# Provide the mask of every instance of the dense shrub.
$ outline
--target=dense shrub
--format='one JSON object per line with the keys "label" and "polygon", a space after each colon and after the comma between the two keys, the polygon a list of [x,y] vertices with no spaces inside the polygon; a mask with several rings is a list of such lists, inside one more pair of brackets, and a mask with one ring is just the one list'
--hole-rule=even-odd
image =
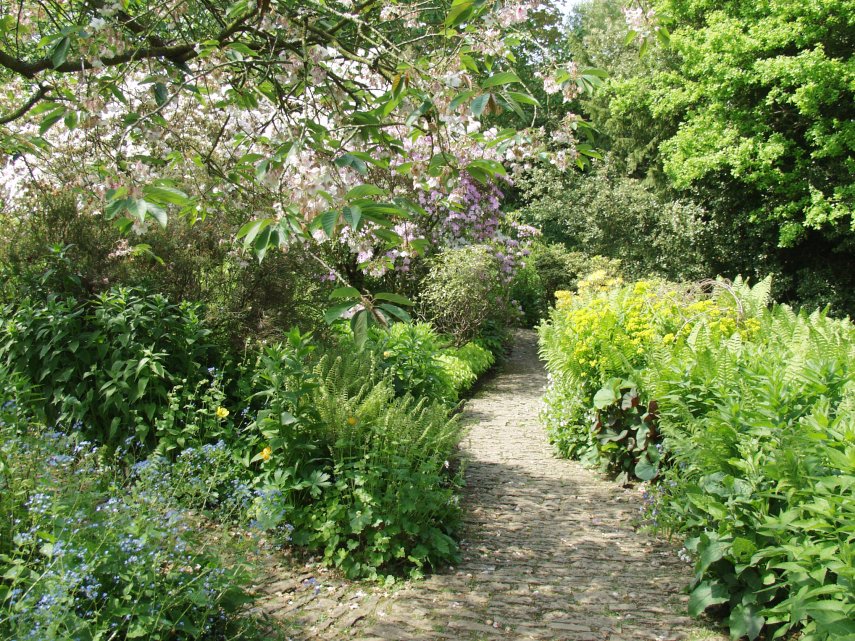
{"label": "dense shrub", "polygon": [[533,244],[530,255],[526,263],[526,267],[518,272],[511,286],[511,298],[521,304],[526,324],[532,326],[547,316],[549,310],[555,303],[555,292],[560,291],[575,291],[581,278],[595,271],[603,271],[611,276],[618,276],[621,272],[621,261],[576,251],[570,251],[563,244],[538,242]]}
{"label": "dense shrub", "polygon": [[396,398],[394,386],[382,373],[368,350],[355,359],[353,353],[313,355],[314,347],[308,338],[292,331],[286,343],[266,347],[258,362],[254,383],[261,404],[253,424],[255,457],[267,488],[279,496],[283,516],[293,528],[293,542],[321,551],[325,560],[341,568],[348,576],[376,576],[380,572],[406,567],[415,575],[424,567],[456,560],[458,548],[451,536],[457,526],[456,480],[447,470],[460,434],[456,420],[448,418],[447,405],[427,399]]}
{"label": "dense shrub", "polygon": [[562,297],[549,322],[541,328],[542,347],[551,374],[545,417],[553,438],[566,454],[603,464],[622,476],[660,482],[647,512],[652,524],[685,534],[696,572],[689,608],[695,615],[714,605],[726,616],[733,635],[756,638],[765,627],[777,637],[799,628],[803,639],[844,639],[855,633],[852,560],[855,556],[853,493],[855,484],[853,408],[855,404],[855,331],[849,321],[832,320],[819,313],[799,315],[785,306],[765,307],[771,285],[766,281],[750,289],[740,283],[694,287],[648,281]]}
{"label": "dense shrub", "polygon": [[242,349],[247,341],[274,335],[291,326],[322,328],[322,308],[326,299],[320,264],[309,258],[301,246],[292,246],[288,252],[271,252],[262,264],[235,246],[232,238],[246,218],[244,211],[192,221],[180,218],[170,221],[168,230],[153,225],[134,235],[125,235],[101,218],[79,212],[72,198],[49,197],[24,215],[0,211],[0,271],[5,279],[1,286],[7,300],[17,300],[24,296],[41,299],[54,295],[85,299],[120,286],[160,293],[174,302],[204,302],[202,311],[213,342],[228,350]]}
{"label": "dense shrub", "polygon": [[423,397],[451,403],[457,400],[457,388],[447,374],[440,360],[441,348],[440,339],[429,323],[397,323],[387,330],[378,330],[374,332],[370,346],[376,354],[379,367],[390,379],[398,397],[408,393],[417,398]]}
{"label": "dense shrub", "polygon": [[26,299],[4,308],[0,348],[0,360],[12,371],[23,375],[35,386],[42,400],[38,408],[47,425],[79,425],[84,434],[100,443],[116,445],[132,434],[151,447],[163,439],[165,448],[188,445],[187,436],[197,439],[219,437],[223,426],[216,416],[217,388],[200,393],[199,383],[216,383],[207,367],[212,356],[207,340],[208,335],[197,306],[189,304],[173,305],[164,296],[116,287],[87,302],[80,302],[72,297],[49,297],[44,301]]}
{"label": "dense shrub", "polygon": [[147,492],[178,511],[190,509],[222,522],[254,523],[266,530],[277,530],[296,544],[323,551],[325,559],[357,577],[406,568],[412,571],[456,559],[456,545],[451,537],[457,522],[456,480],[448,471],[458,435],[457,424],[448,418],[450,407],[492,360],[492,354],[475,345],[443,351],[430,325],[401,325],[375,335],[365,350],[357,351],[351,340],[325,355],[315,353],[318,344],[294,331],[287,344],[265,347],[254,365],[251,358],[241,374],[208,365],[214,361],[206,342],[207,331],[193,305],[171,306],[163,297],[114,288],[86,304],[50,296],[43,302],[24,301],[6,310],[0,356],[22,385],[37,384],[27,403],[50,425],[73,426],[75,433],[122,452],[132,440],[141,456],[155,452],[132,467],[132,476]]}
{"label": "dense shrub", "polygon": [[529,327],[535,326],[539,320],[543,318],[549,305],[540,275],[531,260],[527,260],[525,265],[515,272],[510,288],[510,294],[511,304],[518,307],[524,326]]}
{"label": "dense shrub", "polygon": [[654,346],[687,334],[700,317],[712,314],[728,326],[736,323],[736,315],[730,307],[720,307],[717,303],[730,304],[730,300],[695,300],[678,286],[658,281],[642,281],[623,287],[619,278],[609,277],[603,272],[596,272],[580,282],[578,295],[559,291],[557,305],[548,322],[541,327],[542,351],[552,378],[546,397],[547,407],[545,414],[550,434],[564,454],[591,462],[598,460],[624,480],[633,475],[636,465],[654,463],[657,455],[646,437],[650,427],[632,379],[634,371],[646,363],[647,357]]}
{"label": "dense shrub", "polygon": [[571,251],[593,256],[598,255],[621,260],[624,273],[635,278],[653,275],[675,279],[700,278],[720,270],[728,262],[731,238],[721,234],[718,224],[708,221],[703,209],[689,201],[667,199],[659,195],[644,182],[613,171],[609,162],[604,162],[588,173],[575,172],[564,175],[547,169],[536,168],[527,176],[517,182],[521,204],[517,214],[522,220],[542,229],[544,243],[559,243]]}
{"label": "dense shrub", "polygon": [[434,258],[430,271],[423,281],[420,299],[423,315],[432,322],[438,332],[450,336],[456,345],[460,346],[486,332],[501,336],[511,319],[511,315],[507,288],[502,275],[499,262],[487,246],[474,245],[456,249],[447,249]]}
{"label": "dense shrub", "polygon": [[423,398],[452,404],[475,383],[478,377],[489,369],[495,362],[494,354],[476,341],[467,343],[461,347],[454,347],[436,333],[430,324],[424,323],[405,324],[399,323],[392,326],[388,331],[380,330],[374,332],[368,346],[373,352],[380,370],[393,384],[396,396],[411,395],[416,398]]}
{"label": "dense shrub", "polygon": [[464,392],[470,389],[481,375],[487,371],[495,362],[495,357],[492,352],[476,342],[470,342],[459,348],[451,348],[444,351],[439,357],[441,365],[458,393]]}

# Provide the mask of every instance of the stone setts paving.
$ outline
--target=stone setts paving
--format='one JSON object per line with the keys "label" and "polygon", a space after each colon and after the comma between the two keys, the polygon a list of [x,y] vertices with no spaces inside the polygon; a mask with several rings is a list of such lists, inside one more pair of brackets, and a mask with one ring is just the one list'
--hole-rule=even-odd
{"label": "stone setts paving", "polygon": [[508,363],[466,405],[462,418],[468,429],[461,446],[465,464],[463,559],[458,567],[389,589],[366,583],[349,583],[312,564],[300,572],[282,567],[280,579],[264,587],[263,610],[282,626],[290,639],[361,639],[365,641],[492,640],[632,641],[725,640],[687,617],[685,591],[692,569],[678,559],[676,547],[647,534],[636,532],[631,524],[641,502],[637,492],[624,489],[571,461],[556,458],[537,418],[546,377],[538,358],[535,332],[520,331]]}

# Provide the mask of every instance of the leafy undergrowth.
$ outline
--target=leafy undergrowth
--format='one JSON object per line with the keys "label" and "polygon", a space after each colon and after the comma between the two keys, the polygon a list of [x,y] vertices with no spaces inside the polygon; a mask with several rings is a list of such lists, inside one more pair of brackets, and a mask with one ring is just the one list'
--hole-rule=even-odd
{"label": "leafy undergrowth", "polygon": [[[455,561],[458,547],[452,537],[459,514],[456,495],[457,480],[447,472],[459,437],[459,427],[444,403],[408,395],[396,398],[394,382],[384,376],[369,352],[356,360],[345,353],[330,352],[314,360],[312,343],[294,331],[286,343],[267,347],[257,363],[253,383],[260,406],[249,431],[257,436],[251,451],[260,451],[249,463],[259,464],[259,481],[279,500],[281,519],[293,526],[293,542],[322,551],[325,559],[352,577],[363,576],[376,577],[381,570],[407,566],[411,574],[420,574],[422,567]],[[267,509],[266,518],[278,514]]]}
{"label": "leafy undergrowth", "polygon": [[802,640],[855,639],[855,332],[851,323],[768,303],[769,281],[750,288],[743,284],[707,283],[700,287],[651,281],[628,284],[589,279],[577,295],[561,294],[549,321],[541,327],[541,347],[551,375],[544,416],[553,439],[563,453],[601,466],[624,480],[639,479],[649,483],[644,511],[650,525],[686,536],[686,557],[694,562],[696,576],[691,590],[690,611],[695,616],[709,609],[725,618],[733,636],[778,638],[797,630]]}
{"label": "leafy undergrowth", "polygon": [[391,327],[388,331],[373,331],[367,347],[375,354],[380,369],[390,377],[397,395],[410,394],[416,397],[436,399],[449,404],[455,403],[495,362],[495,355],[478,340],[469,342],[458,348],[445,344],[429,323],[400,324]]}
{"label": "leafy undergrowth", "polygon": [[493,353],[473,342],[453,349],[426,324],[402,325],[377,333],[360,349],[348,334],[323,345],[311,335],[292,330],[283,341],[249,350],[237,366],[207,345],[208,331],[193,305],[172,306],[164,297],[116,287],[91,301],[24,299],[4,309],[0,338],[0,431],[0,509],[0,638],[67,639],[126,638],[175,639],[253,638],[260,628],[245,614],[257,573],[232,531],[263,539],[296,554],[313,554],[348,577],[392,581],[456,561],[460,471],[454,457],[461,430],[453,413],[460,395],[494,362]]}

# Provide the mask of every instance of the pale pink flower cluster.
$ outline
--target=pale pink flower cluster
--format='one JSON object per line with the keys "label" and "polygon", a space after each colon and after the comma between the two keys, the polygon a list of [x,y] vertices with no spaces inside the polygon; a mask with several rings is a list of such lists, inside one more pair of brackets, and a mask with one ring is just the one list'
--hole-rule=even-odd
{"label": "pale pink flower cluster", "polygon": [[543,88],[546,93],[550,95],[561,93],[564,100],[568,102],[573,100],[579,96],[579,88],[577,82],[580,72],[575,62],[568,62],[560,68],[552,68],[546,71],[538,71],[535,75],[543,84]]}
{"label": "pale pink flower cluster", "polygon": [[525,22],[528,18],[530,11],[534,10],[538,6],[539,2],[536,1],[532,2],[526,2],[508,3],[496,13],[496,22],[503,28],[507,28],[513,25]]}
{"label": "pale pink flower cluster", "polygon": [[553,95],[561,91],[561,84],[556,80],[552,74],[545,74],[541,72],[537,72],[536,76],[543,81],[543,88],[546,93],[550,95]]}
{"label": "pale pink flower cluster", "polygon": [[637,33],[643,38],[648,37],[659,28],[655,24],[655,11],[653,8],[646,10],[640,6],[632,6],[623,8],[624,18],[629,29]]}
{"label": "pale pink flower cluster", "polygon": [[[509,138],[494,128],[484,131],[466,103],[453,111],[449,104],[460,91],[478,84],[452,55],[425,72],[413,71],[410,81],[434,98],[433,114],[410,125],[399,122],[420,107],[421,98],[406,98],[381,130],[401,142],[401,151],[371,141],[349,117],[355,109],[353,91],[362,92],[368,102],[391,91],[390,81],[378,73],[372,61],[382,58],[379,50],[343,52],[332,46],[310,46],[303,53],[283,52],[274,61],[271,78],[285,88],[299,86],[301,90],[286,95],[284,106],[255,93],[256,106],[233,104],[237,91],[224,69],[235,61],[218,49],[187,63],[183,78],[198,80],[198,92],[181,91],[167,76],[157,76],[157,90],[146,66],[132,67],[120,84],[124,102],[96,90],[100,69],[85,69],[60,79],[76,99],[77,127],[68,130],[60,121],[45,134],[49,149],[0,162],[0,199],[4,206],[23,211],[35,192],[77,191],[84,212],[101,215],[109,188],[123,187],[131,198],[142,198],[146,184],[169,179],[189,195],[199,216],[229,208],[246,211],[249,218],[296,216],[305,224],[329,209],[339,209],[348,190],[367,182],[387,189],[389,198],[429,195],[435,211],[447,213],[456,225],[477,224],[479,238],[501,233],[493,212],[498,211],[498,195],[474,183],[465,170],[473,161],[504,163],[513,171],[524,168],[543,148],[546,136],[539,132],[520,133]],[[369,274],[380,275],[391,269],[406,271],[417,252],[410,243],[429,234],[423,220],[397,224],[402,246],[388,251],[372,223],[343,233],[341,239]],[[525,21],[536,2],[505,4],[476,34],[460,36],[475,54],[500,56],[506,53],[502,28]],[[89,21],[85,38],[78,44],[87,59],[96,60],[114,55],[128,46],[109,22],[122,5],[117,0],[104,3],[98,15]],[[407,5],[388,4],[382,9],[385,19],[402,20],[407,27],[418,24],[419,10]],[[388,162],[388,170],[371,164],[363,172],[334,162],[346,152],[368,154],[380,164]],[[260,20],[260,27],[291,38],[296,27],[271,10]],[[37,135],[40,118],[30,118],[14,123],[16,135]],[[560,140],[567,147],[554,163],[567,166],[574,159],[570,132]],[[0,102],[12,104],[27,93],[12,83]],[[562,88],[551,74],[543,78],[549,92],[567,94],[569,81]],[[314,242],[331,242],[323,232],[315,232]],[[150,221],[138,220],[134,230],[144,232]],[[315,135],[320,128],[329,132],[328,140]],[[173,0],[163,5],[178,10],[179,1]],[[446,158],[436,172],[436,157]],[[228,182],[211,177],[219,175],[231,176]],[[352,3],[337,2],[347,9]]]}

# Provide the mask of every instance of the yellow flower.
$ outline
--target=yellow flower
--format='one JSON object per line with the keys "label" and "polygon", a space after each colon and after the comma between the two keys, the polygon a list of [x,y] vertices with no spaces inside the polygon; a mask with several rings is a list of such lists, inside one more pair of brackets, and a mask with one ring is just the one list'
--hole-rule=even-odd
{"label": "yellow flower", "polygon": [[269,445],[260,452],[260,456],[262,460],[267,461],[271,458],[272,453],[272,449]]}
{"label": "yellow flower", "polygon": [[216,410],[215,415],[216,413],[217,418],[223,419],[229,416],[229,410],[223,407],[218,407]]}
{"label": "yellow flower", "polygon": [[383,353],[383,357],[386,358],[390,357],[392,353],[390,352],[392,351],[384,351]]}
{"label": "yellow flower", "polygon": [[358,421],[356,417],[352,416],[351,416],[347,419],[347,423],[351,426],[355,426],[356,425]]}

